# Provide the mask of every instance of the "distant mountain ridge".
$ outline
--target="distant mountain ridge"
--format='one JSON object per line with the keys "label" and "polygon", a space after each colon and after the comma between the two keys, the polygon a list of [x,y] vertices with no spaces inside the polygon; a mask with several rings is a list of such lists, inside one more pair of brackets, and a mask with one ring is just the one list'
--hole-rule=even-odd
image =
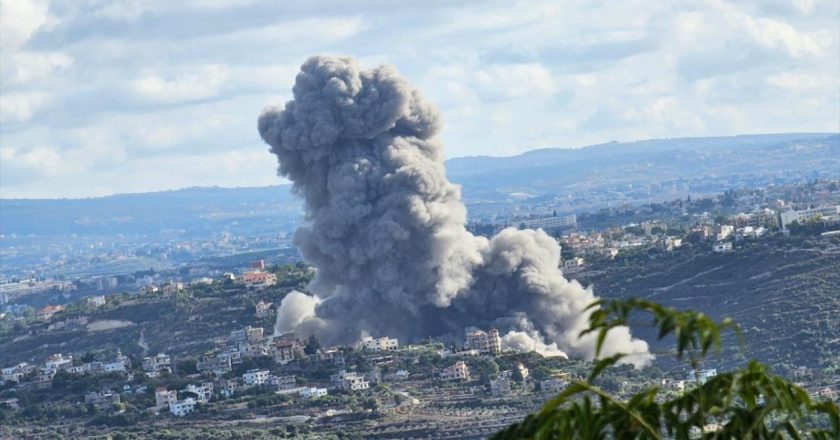
{"label": "distant mountain ridge", "polygon": [[[504,202],[515,194],[543,197],[575,196],[583,199],[572,202],[575,207],[588,208],[583,202],[601,203],[640,189],[663,196],[667,195],[660,187],[679,187],[689,191],[697,188],[714,191],[715,187],[702,187],[704,180],[721,180],[720,185],[739,184],[756,179],[761,183],[811,178],[840,178],[840,133],[786,133],[697,138],[660,139],[623,143],[613,142],[575,149],[545,148],[507,157],[476,156],[449,159],[446,164],[448,178],[462,186],[465,202],[485,201]],[[0,233],[20,235],[146,233],[155,233],[168,229],[208,231],[226,226],[245,228],[255,225],[264,230],[294,223],[302,213],[301,202],[292,195],[288,184],[265,187],[227,188],[213,187],[198,187],[167,191],[80,199],[0,199]]]}
{"label": "distant mountain ridge", "polygon": [[544,148],[536,149],[512,156],[493,156],[481,155],[452,158],[446,161],[447,172],[449,176],[463,176],[504,169],[526,166],[535,167],[568,162],[585,158],[591,158],[606,154],[611,156],[620,155],[652,153],[674,150],[689,150],[699,148],[712,148],[728,144],[734,144],[745,147],[761,147],[776,143],[800,140],[809,140],[831,138],[840,139],[840,133],[781,133],[779,134],[760,134],[708,137],[666,138],[624,142],[614,141],[577,148]]}
{"label": "distant mountain ridge", "polygon": [[576,149],[541,149],[506,158],[482,157],[460,158],[447,161],[447,173],[452,180],[461,184],[465,198],[494,200],[511,193],[526,192],[535,196],[577,194],[595,191],[621,191],[627,188],[670,182],[690,183],[699,179],[736,176],[740,179],[761,178],[768,182],[790,180],[799,177],[840,178],[840,133],[805,133],[792,134],[748,135],[725,137],[662,139],[622,143],[615,142]]}
{"label": "distant mountain ridge", "polygon": [[24,235],[83,234],[155,234],[165,230],[211,231],[234,223],[244,228],[251,223],[267,223],[269,227],[276,227],[285,222],[295,222],[301,211],[298,202],[289,191],[290,184],[265,187],[227,188],[213,187],[195,187],[168,191],[114,195],[94,198],[72,199],[0,199],[0,233]]}

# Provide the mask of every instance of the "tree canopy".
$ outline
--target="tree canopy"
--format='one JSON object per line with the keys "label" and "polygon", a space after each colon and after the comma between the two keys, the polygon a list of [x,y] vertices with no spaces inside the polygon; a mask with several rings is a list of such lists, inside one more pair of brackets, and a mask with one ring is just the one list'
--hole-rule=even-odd
{"label": "tree canopy", "polygon": [[[646,388],[623,401],[592,384],[605,369],[617,364],[626,353],[596,360],[588,378],[574,383],[548,402],[536,413],[496,434],[494,440],[533,439],[751,439],[840,439],[840,412],[833,402],[813,399],[803,389],[772,373],[766,366],[753,360],[737,370],[722,373],[702,381],[698,377],[694,385],[675,397],[669,397],[656,386]],[[740,339],[740,329],[728,318],[717,322],[700,312],[675,310],[646,300],[630,299],[595,302],[590,307],[589,327],[581,335],[593,333],[597,336],[596,354],[600,354],[602,344],[611,329],[627,324],[631,314],[644,313],[651,315],[660,339],[674,337],[676,358],[689,364],[696,373],[703,359],[711,352],[720,353],[722,331],[733,331]]]}

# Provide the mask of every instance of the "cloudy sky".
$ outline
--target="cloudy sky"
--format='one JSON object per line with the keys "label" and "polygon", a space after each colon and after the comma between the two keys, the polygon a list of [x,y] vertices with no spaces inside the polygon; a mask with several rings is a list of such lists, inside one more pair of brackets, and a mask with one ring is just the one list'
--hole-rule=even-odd
{"label": "cloudy sky", "polygon": [[351,54],[368,66],[391,62],[443,112],[447,156],[514,154],[538,147],[576,147],[613,140],[796,131],[840,131],[840,3],[835,0],[639,1],[462,2],[449,0],[415,2],[376,1],[138,0],[2,0],[0,47],[0,195],[4,197],[79,197],[200,186],[251,186],[278,183],[274,160],[256,134],[256,118],[263,106],[288,100],[297,67],[311,54]]}

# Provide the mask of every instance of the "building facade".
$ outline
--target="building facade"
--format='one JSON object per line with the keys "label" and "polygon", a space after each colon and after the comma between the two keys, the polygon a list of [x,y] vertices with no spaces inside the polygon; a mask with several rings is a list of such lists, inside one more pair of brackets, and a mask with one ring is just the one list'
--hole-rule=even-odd
{"label": "building facade", "polygon": [[470,379],[470,375],[468,366],[462,361],[459,361],[454,364],[450,366],[445,368],[441,371],[439,375],[441,380],[448,381],[458,380],[467,381]]}
{"label": "building facade", "polygon": [[474,328],[467,328],[464,347],[465,350],[477,350],[481,353],[496,355],[501,354],[501,339],[498,331],[494,328],[487,332]]}

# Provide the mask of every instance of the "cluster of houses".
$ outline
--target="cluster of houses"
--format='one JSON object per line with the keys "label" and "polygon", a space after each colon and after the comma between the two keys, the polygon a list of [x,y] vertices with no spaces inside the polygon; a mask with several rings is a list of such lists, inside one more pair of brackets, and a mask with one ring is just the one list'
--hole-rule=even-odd
{"label": "cluster of houses", "polygon": [[[555,371],[549,377],[537,382],[540,391],[547,394],[556,394],[568,387],[572,380],[571,374],[567,372]],[[498,373],[489,379],[489,390],[491,395],[496,396],[501,396],[508,395],[512,393],[513,370],[505,370]],[[468,365],[463,361],[458,361],[453,364],[441,370],[438,374],[438,378],[442,381],[455,381],[466,382],[471,380],[470,371]],[[530,374],[528,368],[520,362],[516,366],[516,370],[523,383],[529,383]]]}
{"label": "cluster of houses", "polygon": [[264,328],[247,326],[243,329],[233,331],[227,339],[217,341],[215,350],[204,353],[197,363],[197,369],[201,372],[208,372],[218,376],[222,375],[231,371],[235,365],[241,364],[244,358],[270,356],[277,364],[284,365],[296,359],[304,357],[304,344],[293,334],[287,334],[276,336],[266,336]]}
{"label": "cluster of houses", "polygon": [[74,362],[73,356],[66,356],[59,353],[50,355],[44,363],[38,366],[23,362],[13,366],[2,369],[2,378],[3,382],[21,383],[31,376],[33,385],[37,388],[49,387],[56,374],[60,371],[73,375],[79,375],[88,373],[95,374],[122,374],[132,379],[130,359],[118,351],[113,359],[103,362],[99,361],[85,362]]}
{"label": "cluster of houses", "polygon": [[[701,215],[696,224],[688,230],[688,236],[693,236],[701,241],[713,241],[713,251],[718,252],[728,252],[732,250],[732,240],[758,239],[765,236],[771,230],[784,230],[795,222],[802,223],[816,221],[840,223],[840,206],[821,206],[819,207],[796,210],[788,209],[781,212],[770,208],[762,208],[728,217],[724,222],[720,223],[709,214]],[[639,223],[636,232],[625,230],[608,230],[603,232],[585,233],[572,232],[562,237],[561,242],[562,246],[567,247],[577,256],[595,255],[613,258],[621,249],[656,247],[667,251],[671,251],[682,246],[684,237],[668,235],[666,222],[655,220]],[[581,271],[585,268],[582,258],[574,258],[563,261],[564,272],[569,274]]]}

